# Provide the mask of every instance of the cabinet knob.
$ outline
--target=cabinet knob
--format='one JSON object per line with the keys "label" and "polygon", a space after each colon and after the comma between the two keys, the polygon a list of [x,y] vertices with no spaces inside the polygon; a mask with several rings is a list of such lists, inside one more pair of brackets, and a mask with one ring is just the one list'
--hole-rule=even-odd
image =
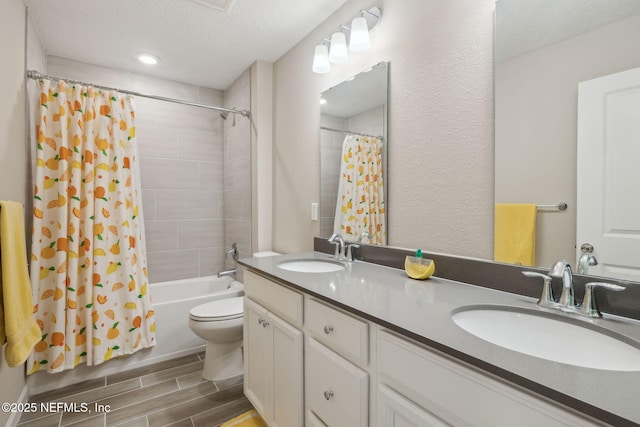
{"label": "cabinet knob", "polygon": [[325,325],[324,327],[324,331],[327,335],[334,331],[334,327],[331,325]]}
{"label": "cabinet knob", "polygon": [[327,390],[329,391],[324,391],[324,396],[326,400],[330,400],[333,396],[334,395],[333,391]]}
{"label": "cabinet knob", "polygon": [[258,319],[258,324],[262,325],[265,320],[263,319]]}
{"label": "cabinet knob", "polygon": [[269,322],[265,320],[263,320],[262,326],[265,328],[269,326]]}

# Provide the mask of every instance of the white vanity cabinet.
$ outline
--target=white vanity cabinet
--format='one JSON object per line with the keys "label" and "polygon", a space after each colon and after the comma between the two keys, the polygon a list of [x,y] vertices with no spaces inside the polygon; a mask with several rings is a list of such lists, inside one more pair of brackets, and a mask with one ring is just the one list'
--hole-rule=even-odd
{"label": "white vanity cabinet", "polygon": [[378,426],[464,426],[511,427],[568,426],[583,427],[600,425],[516,387],[505,383],[468,366],[411,341],[380,329],[377,334],[377,374]]}
{"label": "white vanity cabinet", "polygon": [[249,272],[245,272],[244,329],[244,390],[247,397],[266,422],[273,427],[303,426],[303,334],[301,330],[303,298],[301,294]]}
{"label": "white vanity cabinet", "polygon": [[602,425],[591,419],[456,359],[317,298],[245,270],[245,332],[244,336],[245,394],[270,427],[290,427],[412,427],[474,426],[481,427],[544,427],[565,426],[586,427]]}
{"label": "white vanity cabinet", "polygon": [[328,426],[365,427],[369,425],[369,375],[367,371],[368,357],[368,323],[360,319],[332,308],[310,297],[305,297],[305,396],[308,425],[317,425],[318,420]]}

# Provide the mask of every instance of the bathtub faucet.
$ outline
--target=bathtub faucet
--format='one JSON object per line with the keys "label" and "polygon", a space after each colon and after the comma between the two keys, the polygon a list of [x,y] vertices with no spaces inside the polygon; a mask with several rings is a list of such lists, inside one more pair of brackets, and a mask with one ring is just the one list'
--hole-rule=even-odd
{"label": "bathtub faucet", "polygon": [[234,268],[232,269],[225,270],[218,272],[217,277],[219,278],[227,276],[235,276],[236,272],[236,269]]}
{"label": "bathtub faucet", "polygon": [[237,243],[233,242],[231,249],[227,251],[226,255],[231,255],[234,262],[234,268],[218,272],[217,276],[220,278],[226,276],[235,276],[236,272],[237,265],[237,261],[239,258],[239,252]]}

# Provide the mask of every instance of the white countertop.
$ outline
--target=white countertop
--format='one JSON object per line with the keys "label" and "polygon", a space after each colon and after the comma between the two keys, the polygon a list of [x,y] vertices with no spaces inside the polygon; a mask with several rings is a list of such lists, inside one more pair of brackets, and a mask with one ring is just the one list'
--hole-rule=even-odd
{"label": "white countertop", "polygon": [[[422,281],[410,279],[402,270],[359,261],[346,264],[345,270],[328,273],[305,273],[288,271],[277,267],[284,260],[308,258],[333,260],[333,256],[318,252],[305,253],[239,260],[240,264],[249,270],[291,286],[444,352],[463,360],[577,410],[615,425],[640,425],[640,372],[609,371],[585,368],[549,361],[493,345],[463,330],[451,320],[451,314],[462,307],[473,305],[503,305],[544,312],[577,324],[588,323],[617,335],[621,334],[640,344],[640,321],[607,315],[602,319],[589,319],[539,307],[536,299],[435,277]],[[587,352],[590,343],[585,343]]]}

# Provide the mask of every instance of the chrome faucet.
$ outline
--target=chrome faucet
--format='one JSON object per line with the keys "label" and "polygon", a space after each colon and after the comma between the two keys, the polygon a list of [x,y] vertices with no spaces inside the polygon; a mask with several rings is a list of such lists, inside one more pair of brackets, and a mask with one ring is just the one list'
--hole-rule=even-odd
{"label": "chrome faucet", "polygon": [[231,249],[227,251],[226,255],[231,255],[234,262],[234,268],[225,270],[218,272],[217,277],[220,278],[226,276],[232,276],[236,274],[237,264],[237,262],[239,258],[239,252],[237,243],[233,242],[232,245]]}
{"label": "chrome faucet", "polygon": [[359,244],[363,241],[361,240],[366,237],[367,238],[369,243],[372,243],[373,238],[372,234],[365,230],[360,233],[357,239],[357,243]]}
{"label": "chrome faucet", "polygon": [[[570,264],[565,260],[558,260],[552,267],[548,275],[531,271],[523,271],[522,274],[528,277],[540,277],[544,280],[542,296],[538,302],[538,305],[550,308],[556,308],[566,312],[577,313],[589,317],[602,317],[596,302],[594,292],[594,288],[602,288],[615,291],[623,291],[625,287],[613,284],[600,282],[590,282],[585,285],[585,292],[583,301],[581,305],[576,304],[574,299],[573,280]],[[562,293],[558,302],[554,298],[551,283],[552,277],[561,277],[563,284]]]}
{"label": "chrome faucet", "polygon": [[336,245],[335,256],[337,260],[345,260],[345,242],[341,235],[337,233],[335,233],[328,239],[328,243]]}
{"label": "chrome faucet", "polygon": [[574,308],[575,306],[573,283],[573,278],[570,263],[565,260],[558,260],[552,267],[548,275],[557,278],[562,278],[563,287],[562,288],[562,292],[558,302],[562,308]]}
{"label": "chrome faucet", "polygon": [[588,274],[588,270],[590,266],[594,266],[598,265],[598,261],[593,254],[594,249],[592,245],[588,243],[583,243],[581,247],[582,254],[578,262],[577,272],[580,274]]}

